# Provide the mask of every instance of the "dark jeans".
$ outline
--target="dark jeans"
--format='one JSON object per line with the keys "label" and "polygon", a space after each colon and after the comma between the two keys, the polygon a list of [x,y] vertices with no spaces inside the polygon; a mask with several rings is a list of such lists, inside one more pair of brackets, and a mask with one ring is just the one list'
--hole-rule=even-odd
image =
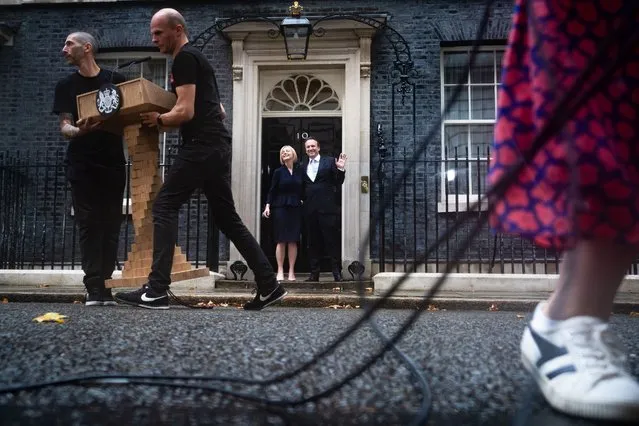
{"label": "dark jeans", "polygon": [[[109,222],[96,223],[86,222],[77,222],[81,255],[81,260],[82,268],[85,274],[83,281],[87,288],[104,288],[104,280],[111,278],[116,264],[121,221],[121,217]],[[120,205],[123,203],[120,199]]]}
{"label": "dark jeans", "polygon": [[97,169],[93,172],[84,174],[80,176],[76,174],[70,181],[74,212],[74,216],[78,229],[82,268],[85,274],[83,281],[86,287],[95,289],[104,288],[104,280],[111,278],[116,265],[118,247],[121,223],[123,218],[122,213],[123,194],[126,176],[124,166],[110,169]]}
{"label": "dark jeans", "polygon": [[170,168],[153,206],[153,222],[154,226],[152,271],[149,276],[149,284],[156,290],[162,291],[169,288],[174,251],[177,239],[179,209],[198,187],[202,189],[214,211],[209,211],[218,227],[236,247],[254,273],[258,289],[263,295],[277,284],[273,269],[259,244],[243,223],[236,210],[231,190],[230,170],[231,160],[231,145],[221,141],[203,161],[188,161],[178,157]]}
{"label": "dark jeans", "polygon": [[338,233],[338,218],[337,214],[328,214],[315,211],[306,214],[305,218],[309,256],[310,270],[312,275],[319,275],[320,271],[320,261],[323,253],[329,256],[331,260],[332,273],[341,272],[340,247],[340,237]]}

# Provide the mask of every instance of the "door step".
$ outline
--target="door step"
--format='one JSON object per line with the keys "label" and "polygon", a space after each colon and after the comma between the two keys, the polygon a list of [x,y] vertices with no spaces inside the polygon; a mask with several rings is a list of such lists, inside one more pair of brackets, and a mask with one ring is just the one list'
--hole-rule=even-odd
{"label": "door step", "polygon": [[[354,281],[346,281],[336,282],[332,279],[322,277],[320,282],[306,282],[302,280],[292,281],[282,281],[281,284],[288,290],[313,291],[358,291],[358,289],[363,287],[364,291],[372,292],[373,284],[372,280]],[[254,281],[242,280],[215,280],[215,289],[236,290],[253,289],[256,285]]]}

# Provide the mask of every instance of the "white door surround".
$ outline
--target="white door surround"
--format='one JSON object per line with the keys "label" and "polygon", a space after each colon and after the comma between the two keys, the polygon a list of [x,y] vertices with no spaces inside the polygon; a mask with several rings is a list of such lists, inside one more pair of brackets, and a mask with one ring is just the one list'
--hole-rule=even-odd
{"label": "white door surround", "polygon": [[[262,23],[240,23],[227,28],[224,32],[231,41],[233,56],[233,128],[232,188],[238,213],[253,235],[259,236],[261,206],[260,202],[261,132],[262,117],[274,116],[272,112],[263,114],[265,96],[275,83],[293,74],[304,74],[316,76],[330,83],[340,99],[341,111],[321,113],[280,112],[277,116],[303,115],[342,116],[343,152],[347,153],[346,177],[342,190],[342,262],[345,269],[354,260],[362,261],[366,269],[365,276],[370,276],[371,268],[369,243],[362,247],[362,240],[369,231],[370,219],[370,194],[362,189],[362,177],[367,177],[370,183],[370,52],[371,40],[375,30],[367,25],[352,21],[327,21],[321,26],[327,31],[323,37],[311,37],[307,59],[303,61],[287,61],[283,38],[272,39],[266,34],[272,26]],[[229,264],[242,258],[236,248],[231,244]]]}

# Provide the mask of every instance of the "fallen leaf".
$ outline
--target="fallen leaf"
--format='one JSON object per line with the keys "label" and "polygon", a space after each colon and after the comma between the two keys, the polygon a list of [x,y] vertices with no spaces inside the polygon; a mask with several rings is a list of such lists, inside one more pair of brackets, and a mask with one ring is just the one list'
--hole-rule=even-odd
{"label": "fallen leaf", "polygon": [[336,309],[350,309],[354,308],[350,305],[344,305],[334,304],[336,305],[331,305],[327,306],[327,308]]}
{"label": "fallen leaf", "polygon": [[54,312],[50,312],[35,318],[34,317],[33,321],[37,321],[39,323],[45,322],[49,322],[64,323],[64,319],[68,317]]}
{"label": "fallen leaf", "polygon": [[73,304],[83,304],[83,302],[79,300],[75,300],[74,299]]}
{"label": "fallen leaf", "polygon": [[341,288],[339,287],[335,287],[331,290],[334,292],[340,292],[341,290]]}
{"label": "fallen leaf", "polygon": [[9,303],[9,300],[7,298],[3,298],[2,301],[3,304],[5,304]]}
{"label": "fallen leaf", "polygon": [[47,284],[41,284],[37,286],[40,288],[46,288],[50,286]]}
{"label": "fallen leaf", "polygon": [[631,317],[639,317],[639,312],[632,311],[629,315]]}
{"label": "fallen leaf", "polygon": [[519,319],[522,319],[526,317],[524,316],[526,315],[518,314],[515,316]]}
{"label": "fallen leaf", "polygon": [[366,292],[373,292],[373,288],[372,287],[368,287],[364,290],[366,290]]}
{"label": "fallen leaf", "polygon": [[491,311],[497,311],[499,310],[496,304],[491,304],[488,310]]}
{"label": "fallen leaf", "polygon": [[196,307],[205,308],[223,307],[227,307],[230,305],[227,303],[214,303],[213,301],[209,301],[207,302],[200,302],[195,305]]}
{"label": "fallen leaf", "polygon": [[438,309],[435,305],[430,304],[429,306],[428,304],[427,311],[439,311],[439,307]]}

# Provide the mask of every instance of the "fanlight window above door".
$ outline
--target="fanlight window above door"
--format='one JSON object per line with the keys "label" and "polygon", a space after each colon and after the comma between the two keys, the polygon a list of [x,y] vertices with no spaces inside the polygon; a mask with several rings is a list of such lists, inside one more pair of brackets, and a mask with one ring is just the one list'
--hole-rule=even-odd
{"label": "fanlight window above door", "polygon": [[341,111],[339,99],[336,93],[327,82],[311,75],[294,75],[280,81],[271,89],[266,98],[264,107],[264,111],[269,112],[294,111]]}

